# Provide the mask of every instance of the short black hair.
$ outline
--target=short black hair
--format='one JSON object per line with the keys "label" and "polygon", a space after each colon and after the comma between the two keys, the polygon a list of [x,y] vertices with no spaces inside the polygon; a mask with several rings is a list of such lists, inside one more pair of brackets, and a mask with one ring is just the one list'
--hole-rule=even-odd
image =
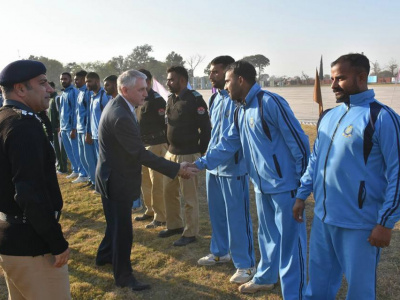
{"label": "short black hair", "polygon": [[87,73],[85,70],[81,70],[79,71],[74,75],[77,77],[84,77],[88,74]]}
{"label": "short black hair", "polygon": [[189,79],[188,73],[186,69],[182,66],[171,66],[171,67],[167,69],[167,73],[169,73],[174,72],[180,76],[184,77],[187,82]]}
{"label": "short black hair", "polygon": [[225,67],[226,67],[231,64],[235,62],[235,60],[230,56],[226,55],[224,56],[219,56],[214,58],[210,63],[210,65],[214,65],[221,64]]}
{"label": "short black hair", "polygon": [[98,74],[94,72],[89,72],[88,74],[87,72],[86,78],[88,78],[100,80],[100,78]]}
{"label": "short black hair", "polygon": [[256,81],[256,70],[254,66],[250,63],[248,61],[240,60],[229,65],[226,69],[226,71],[233,71],[233,74],[240,76],[248,82],[248,83],[253,85]]}
{"label": "short black hair", "polygon": [[113,83],[117,83],[117,78],[119,78],[115,75],[110,75],[106,77],[106,79],[105,77],[103,81],[108,81]]}
{"label": "short black hair", "polygon": [[331,67],[332,67],[339,63],[348,62],[350,63],[350,66],[356,68],[361,72],[365,71],[368,75],[370,71],[370,65],[369,60],[365,55],[357,53],[348,53],[350,54],[343,55],[331,63]]}
{"label": "short black hair", "polygon": [[149,79],[150,81],[152,80],[152,76],[150,72],[148,70],[144,69],[139,69],[138,71],[146,75],[148,81]]}
{"label": "short black hair", "polygon": [[67,72],[64,72],[60,75],[67,75],[71,80],[72,78],[71,73]]}
{"label": "short black hair", "polygon": [[54,89],[55,87],[55,83],[53,81],[49,81],[49,85]]}

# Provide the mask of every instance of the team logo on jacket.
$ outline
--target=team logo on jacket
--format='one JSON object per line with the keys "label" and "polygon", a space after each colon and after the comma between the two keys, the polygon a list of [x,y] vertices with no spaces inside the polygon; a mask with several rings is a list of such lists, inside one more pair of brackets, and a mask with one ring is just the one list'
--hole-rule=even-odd
{"label": "team logo on jacket", "polygon": [[197,108],[197,112],[200,116],[201,115],[205,114],[205,108],[203,107],[199,107]]}
{"label": "team logo on jacket", "polygon": [[254,129],[254,118],[252,117],[250,117],[249,122],[251,128]]}
{"label": "team logo on jacket", "polygon": [[352,135],[353,130],[353,126],[352,125],[348,125],[350,126],[347,126],[343,132],[343,134],[342,135],[347,138],[351,137]]}
{"label": "team logo on jacket", "polygon": [[161,116],[165,115],[165,109],[161,108],[158,110],[158,114]]}
{"label": "team logo on jacket", "polygon": [[225,118],[229,118],[230,114],[231,111],[229,110],[227,110],[225,114]]}

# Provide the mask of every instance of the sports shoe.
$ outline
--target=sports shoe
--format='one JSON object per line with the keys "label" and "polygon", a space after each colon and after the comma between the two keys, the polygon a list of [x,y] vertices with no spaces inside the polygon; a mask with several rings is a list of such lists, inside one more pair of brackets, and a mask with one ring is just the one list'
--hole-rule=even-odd
{"label": "sports shoe", "polygon": [[146,229],[150,229],[155,228],[162,226],[166,226],[166,222],[162,222],[155,220],[153,220],[153,221],[145,226]]}
{"label": "sports shoe", "polygon": [[230,278],[230,282],[232,283],[236,283],[241,284],[245,283],[251,280],[255,274],[256,272],[256,268],[254,267],[246,269],[237,269],[236,273]]}
{"label": "sports shoe", "polygon": [[72,179],[77,177],[80,175],[77,173],[73,172],[69,175],[65,177],[68,179]]}
{"label": "sports shoe", "polygon": [[57,170],[56,173],[60,175],[64,175],[68,173]]}
{"label": "sports shoe", "polygon": [[72,181],[72,183],[81,183],[86,182],[88,181],[88,177],[84,177],[80,176],[79,177]]}
{"label": "sports shoe", "polygon": [[140,207],[132,208],[132,212],[135,213],[141,211],[143,209],[143,205],[138,206]]}
{"label": "sports shoe", "polygon": [[259,291],[268,291],[273,289],[274,288],[274,284],[257,284],[252,281],[247,282],[247,283],[240,285],[238,289],[240,293],[255,293]]}
{"label": "sports shoe", "polygon": [[231,257],[229,253],[225,255],[220,257],[219,257],[212,254],[208,254],[208,255],[199,259],[197,263],[200,265],[208,266],[213,265],[214,265],[217,263],[225,263],[230,261],[231,259]]}

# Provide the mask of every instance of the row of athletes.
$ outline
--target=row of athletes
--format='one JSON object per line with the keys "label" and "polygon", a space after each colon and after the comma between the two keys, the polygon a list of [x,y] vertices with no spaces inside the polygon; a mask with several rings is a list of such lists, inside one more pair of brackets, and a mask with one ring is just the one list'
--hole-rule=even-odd
{"label": "row of athletes", "polygon": [[[183,246],[195,241],[198,233],[198,202],[188,206],[188,199],[193,191],[197,194],[197,181],[193,175],[199,170],[207,168],[207,193],[212,227],[211,254],[199,260],[199,264],[209,265],[232,260],[238,270],[230,281],[240,283],[239,292],[246,293],[273,289],[279,278],[284,299],[334,299],[344,273],[348,282],[348,299],[376,299],[376,270],[381,248],[389,245],[391,230],[399,218],[399,118],[397,114],[374,99],[374,92],[366,87],[370,61],[362,54],[348,54],[340,57],[332,63],[332,89],[340,105],[326,112],[320,120],[313,152],[310,157],[308,139],[286,101],[280,96],[261,89],[256,82],[256,71],[252,65],[244,61],[235,62],[228,56],[218,57],[212,61],[210,79],[217,91],[210,99],[211,137],[209,125],[201,129],[199,124],[209,124],[207,107],[197,92],[187,89],[187,71],[180,67],[168,71],[168,85],[172,93],[167,102],[166,110],[168,150],[163,159],[146,150],[152,145],[143,142],[135,107],[143,105],[148,94],[145,74],[133,70],[125,72],[118,78],[118,95],[105,109],[99,125],[99,160],[96,173],[96,188],[101,194],[107,222],[106,234],[99,248],[96,260],[97,265],[112,263],[116,285],[137,290],[148,289],[149,285],[137,281],[133,275],[129,257],[132,243],[132,227],[130,209],[131,201],[125,195],[140,195],[141,164],[169,176],[163,183],[165,197],[176,196],[164,202],[166,206],[166,229],[159,233],[160,238],[183,234],[173,245]],[[261,258],[256,270],[255,266],[248,198],[248,175],[252,181],[255,189],[259,228],[258,235]],[[312,191],[316,202],[310,245],[309,280],[307,288],[305,267],[307,248],[304,209],[304,201]],[[6,108],[19,107],[8,96],[21,97],[23,90],[6,89]],[[180,216],[179,188],[185,202],[185,227]],[[7,241],[0,240],[2,259],[8,255]],[[178,208],[172,211],[178,218],[169,220],[169,203],[176,203]],[[9,212],[0,206],[5,224],[10,223]],[[16,201],[21,208],[26,208],[27,200],[19,195]],[[0,84],[7,87],[12,84],[4,80],[7,69],[0,76]],[[62,247],[46,252],[58,256]],[[65,256],[66,247],[61,265],[66,265],[69,256]],[[6,264],[1,264],[6,274],[11,273]],[[17,281],[6,277],[9,287]],[[28,214],[29,224],[38,220]],[[197,150],[187,154],[181,148]],[[177,179],[177,173],[188,180]],[[196,161],[193,165],[182,161]],[[187,185],[195,187],[188,190]]]}

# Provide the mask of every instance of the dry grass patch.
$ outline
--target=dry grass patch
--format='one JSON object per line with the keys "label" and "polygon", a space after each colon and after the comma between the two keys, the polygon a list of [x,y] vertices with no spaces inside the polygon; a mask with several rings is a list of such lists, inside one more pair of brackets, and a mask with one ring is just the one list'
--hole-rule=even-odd
{"label": "dry grass patch", "polygon": [[[144,225],[148,222],[134,222],[134,242],[131,255],[132,266],[137,278],[152,285],[152,290],[134,293],[126,289],[114,287],[111,265],[96,268],[94,264],[97,248],[103,236],[105,223],[100,197],[80,185],[73,185],[63,177],[59,177],[59,181],[65,203],[61,222],[72,251],[69,267],[70,275],[71,291],[73,299],[79,300],[156,299],[176,300],[197,299],[261,299],[282,300],[281,293],[279,285],[269,293],[260,292],[250,296],[242,295],[237,292],[237,285],[229,284],[229,278],[236,271],[232,263],[207,267],[197,265],[197,260],[208,253],[211,234],[205,188],[205,176],[204,172],[199,175],[200,221],[200,232],[197,242],[184,247],[173,247],[172,242],[180,236],[162,239],[157,237],[158,229],[145,229]],[[388,299],[396,300],[400,298],[400,238],[399,233],[400,225],[398,224],[393,232],[392,246],[383,251],[378,272],[378,299]],[[251,191],[251,212],[253,221],[256,255],[257,262],[259,259],[257,236],[257,221],[254,195]],[[0,269],[0,300],[7,299],[6,285]],[[313,200],[310,196],[306,210],[308,231],[312,218]],[[303,125],[304,129],[309,136],[311,145],[315,138],[315,126]],[[338,299],[345,299],[346,288],[345,283],[338,295]],[[134,217],[140,213],[131,215]]]}

